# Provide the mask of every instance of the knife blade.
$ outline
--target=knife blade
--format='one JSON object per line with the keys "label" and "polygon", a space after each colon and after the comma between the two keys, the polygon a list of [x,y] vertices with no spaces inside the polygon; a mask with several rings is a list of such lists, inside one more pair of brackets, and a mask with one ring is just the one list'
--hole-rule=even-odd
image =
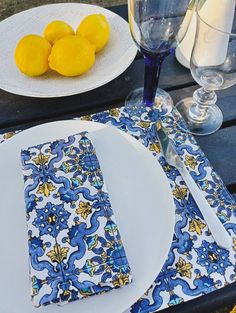
{"label": "knife blade", "polygon": [[168,164],[176,167],[186,184],[198,207],[202,214],[204,219],[207,224],[210,231],[214,239],[219,246],[223,248],[228,249],[232,246],[232,240],[230,235],[225,228],[215,213],[205,197],[202,191],[198,186],[185,166],[179,155],[177,153],[175,149],[174,144],[170,138],[169,138],[167,133],[162,126],[160,121],[156,125],[157,135],[163,156],[164,156]]}

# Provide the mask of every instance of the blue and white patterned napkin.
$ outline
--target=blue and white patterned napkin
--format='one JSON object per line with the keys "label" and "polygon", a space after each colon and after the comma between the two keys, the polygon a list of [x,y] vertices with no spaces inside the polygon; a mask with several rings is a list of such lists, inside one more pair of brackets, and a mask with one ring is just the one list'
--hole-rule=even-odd
{"label": "blue and white patterned napkin", "polygon": [[109,198],[100,167],[93,144],[85,132],[63,139],[31,147],[21,153],[25,186],[25,196],[28,232],[28,241],[30,265],[30,274],[32,282],[32,297],[35,307],[52,303],[66,303],[92,295],[99,294],[128,284],[132,281],[131,272],[111,206]]}

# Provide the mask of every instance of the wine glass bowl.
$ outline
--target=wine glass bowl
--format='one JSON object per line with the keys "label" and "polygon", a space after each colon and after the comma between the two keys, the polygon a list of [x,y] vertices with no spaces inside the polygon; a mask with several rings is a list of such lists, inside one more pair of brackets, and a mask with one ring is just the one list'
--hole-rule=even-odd
{"label": "wine glass bowl", "polygon": [[186,30],[181,32],[180,30],[189,0],[178,1],[174,0],[170,1],[167,0],[163,1],[158,0],[136,1],[129,0],[129,21],[131,34],[137,46],[148,54],[152,54],[154,55],[168,51],[171,49],[175,49],[184,35]]}
{"label": "wine glass bowl", "polygon": [[[227,33],[207,24],[198,13],[198,30],[195,44],[190,64],[192,76],[199,85],[210,90],[216,90],[228,88],[235,84],[236,80],[236,34],[231,33]],[[204,32],[205,29],[205,45],[202,44],[202,36],[200,36],[200,32]],[[216,48],[216,52],[212,55],[212,51],[209,54],[211,48],[212,50]],[[222,42],[225,47],[218,47]],[[201,58],[199,55],[201,52]]]}
{"label": "wine glass bowl", "polygon": [[202,0],[197,7],[196,11],[197,17],[197,27],[195,41],[191,57],[190,65],[191,73],[194,79],[201,87],[194,92],[193,97],[184,99],[177,103],[175,108],[181,115],[185,122],[189,131],[194,134],[199,135],[207,135],[213,133],[219,129],[223,122],[223,116],[221,111],[216,104],[217,98],[215,91],[225,89],[230,87],[236,83],[236,33],[229,32],[225,31],[226,28],[231,29],[234,24],[235,13],[233,18],[222,14],[221,18],[225,18],[225,30],[217,29],[217,20],[215,26],[208,23],[206,15],[202,17]]}

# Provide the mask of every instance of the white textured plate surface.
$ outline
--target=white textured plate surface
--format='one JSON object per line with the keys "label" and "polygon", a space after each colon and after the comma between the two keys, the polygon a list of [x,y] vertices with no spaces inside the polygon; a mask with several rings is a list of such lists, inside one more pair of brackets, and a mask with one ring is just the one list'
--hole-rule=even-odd
{"label": "white textured plate surface", "polygon": [[[70,313],[121,313],[127,309],[150,287],[163,265],[168,253],[173,235],[174,221],[175,217],[173,200],[169,183],[164,172],[158,162],[146,148],[134,138],[109,126],[97,123],[82,121],[61,121],[42,125],[22,132],[0,146],[0,217],[1,223],[0,232],[1,244],[0,275],[1,279],[0,290],[1,299],[0,308],[0,313],[40,313],[44,312],[53,313],[65,312]],[[53,305],[35,309],[30,299],[30,292],[28,267],[26,219],[23,192],[24,188],[20,160],[20,150],[29,146],[65,137],[85,130],[89,131],[98,155],[118,225],[132,271],[133,281],[130,285],[107,293],[67,304],[63,308]]]}
{"label": "white textured plate surface", "polygon": [[[107,83],[121,74],[130,64],[133,60],[137,51],[132,40],[127,22],[119,16],[108,10],[97,6],[77,3],[64,3],[60,4],[52,4],[38,7],[19,13],[8,18],[0,23],[0,36],[1,40],[0,51],[0,88],[13,93],[23,95],[37,97],[55,97],[72,95],[88,91],[94,89]],[[90,71],[83,75],[76,77],[64,77],[52,71],[45,74],[39,77],[33,78],[28,77],[21,73],[16,66],[14,60],[14,51],[18,41],[25,35],[33,33],[42,35],[46,25],[53,20],[63,20],[69,23],[75,30],[84,17],[94,13],[103,13],[107,18],[111,28],[110,38],[106,47],[101,52],[97,54],[95,64]]]}

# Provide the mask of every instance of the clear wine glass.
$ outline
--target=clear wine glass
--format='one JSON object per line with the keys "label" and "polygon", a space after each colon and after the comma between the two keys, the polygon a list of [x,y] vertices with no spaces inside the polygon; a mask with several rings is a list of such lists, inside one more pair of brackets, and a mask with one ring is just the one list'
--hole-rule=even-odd
{"label": "clear wine glass", "polygon": [[180,43],[184,36],[191,20],[192,11],[192,6],[195,0],[128,0],[128,10],[130,30],[133,39],[144,57],[145,63],[145,73],[144,88],[139,88],[131,92],[128,96],[126,100],[125,106],[130,115],[134,114],[146,106],[151,107],[154,105],[155,99],[161,93],[163,97],[163,91],[157,88],[162,63],[168,55],[175,51],[176,46]]}
{"label": "clear wine glass", "polygon": [[[177,103],[175,107],[182,117],[188,129],[192,134],[199,135],[206,135],[211,134],[218,130],[222,124],[223,120],[222,112],[216,104],[217,100],[216,90],[220,90],[228,88],[236,83],[236,33],[227,32],[226,29],[232,30],[232,25],[236,25],[234,22],[235,18],[235,2],[232,2],[233,10],[229,10],[232,15],[223,16],[223,14],[220,14],[220,20],[212,17],[209,19],[217,24],[213,26],[207,23],[208,17],[206,9],[204,10],[202,5],[207,2],[200,0],[196,9],[197,19],[197,28],[195,42],[192,53],[190,64],[192,76],[201,87],[194,92],[193,97],[184,99]],[[224,25],[224,31],[215,27],[217,25]]]}

